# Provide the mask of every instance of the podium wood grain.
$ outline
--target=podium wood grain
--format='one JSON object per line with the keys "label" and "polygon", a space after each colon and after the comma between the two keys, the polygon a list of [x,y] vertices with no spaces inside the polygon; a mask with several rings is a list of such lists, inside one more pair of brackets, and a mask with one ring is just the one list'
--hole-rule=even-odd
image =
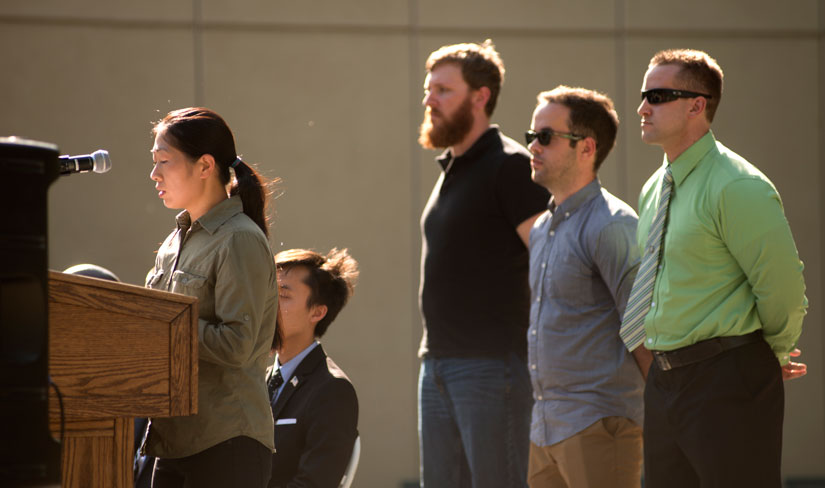
{"label": "podium wood grain", "polygon": [[[49,373],[62,394],[65,423],[62,469],[62,487],[132,487],[133,418],[189,415],[197,413],[197,304],[196,298],[136,286],[53,272],[49,273]],[[61,438],[60,408],[56,396],[50,392],[50,423],[54,437]]]}

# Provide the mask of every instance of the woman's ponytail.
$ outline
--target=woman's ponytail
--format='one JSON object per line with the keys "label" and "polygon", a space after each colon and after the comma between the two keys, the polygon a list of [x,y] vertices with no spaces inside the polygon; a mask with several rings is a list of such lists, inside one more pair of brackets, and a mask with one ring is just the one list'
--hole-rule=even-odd
{"label": "woman's ponytail", "polygon": [[267,237],[269,236],[267,218],[267,207],[268,201],[267,182],[254,168],[238,158],[232,163],[235,173],[235,180],[230,189],[230,195],[239,195],[241,199],[244,213],[254,221],[261,229]]}

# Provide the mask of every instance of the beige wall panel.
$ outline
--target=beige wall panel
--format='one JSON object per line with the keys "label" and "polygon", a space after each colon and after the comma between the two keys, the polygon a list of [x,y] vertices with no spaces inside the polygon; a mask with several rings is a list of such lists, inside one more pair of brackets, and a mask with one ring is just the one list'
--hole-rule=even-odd
{"label": "beige wall panel", "polygon": [[14,134],[57,144],[63,154],[86,154],[99,148],[110,150],[113,167],[107,174],[79,174],[62,177],[52,185],[49,195],[49,266],[61,270],[73,264],[91,262],[108,267],[127,282],[142,283],[147,270],[153,264],[153,252],[172,225],[172,215],[157,198],[148,175],[151,169],[149,122],[158,118],[158,110],[167,111],[169,104],[182,105],[192,103],[192,60],[191,42],[185,34],[168,30],[119,30],[103,28],[20,25],[3,25],[0,31],[0,44],[16,47],[5,54],[6,75],[0,78],[0,93],[4,94],[3,110],[0,116],[0,135]]}
{"label": "beige wall panel", "polygon": [[562,29],[566,31],[573,29],[601,29],[612,28],[615,23],[615,3],[601,0],[516,0],[505,2],[463,0],[446,2],[439,0],[417,0],[419,24],[424,27],[438,27],[479,29],[481,27],[523,29]]}
{"label": "beige wall panel", "polygon": [[0,16],[21,17],[36,17],[46,19],[58,18],[63,20],[74,19],[85,21],[102,19],[111,20],[155,20],[164,22],[175,21],[185,21],[191,19],[193,10],[192,1],[180,2],[172,2],[161,0],[148,0],[137,2],[114,2],[106,0],[73,0],[69,2],[62,0],[3,0],[0,4]]}
{"label": "beige wall panel", "polygon": [[[410,136],[411,140],[417,141],[419,127],[423,119],[424,107],[422,103],[424,94],[423,90],[426,74],[425,63],[430,53],[444,45],[462,42],[477,42],[482,40],[480,35],[463,37],[423,36],[416,38],[415,49],[415,58],[412,62],[411,73],[411,91],[410,96],[414,103],[410,115],[411,124],[414,129]],[[417,142],[413,142],[412,146],[416,159],[413,169],[417,178],[417,192],[413,195],[415,208],[415,231],[417,235],[417,264],[420,264],[421,237],[420,232],[420,218],[435,183],[440,175],[441,167],[433,160],[441,154],[442,150],[425,150]],[[416,316],[419,342],[421,337],[422,327],[420,312],[416,308]],[[415,292],[417,296],[421,276],[417,274]],[[499,110],[503,94],[499,98]],[[506,67],[507,59],[503,57]],[[493,118],[498,118],[496,113]]]}
{"label": "beige wall panel", "polygon": [[[805,378],[786,383],[785,434],[783,468],[785,476],[824,475],[825,471],[825,427],[822,414],[825,409],[823,387],[822,314],[819,304],[823,295],[821,277],[822,259],[819,172],[820,149],[815,141],[821,137],[817,109],[817,88],[816,41],[800,39],[707,39],[700,41],[676,38],[658,39],[628,41],[628,87],[639,86],[650,57],[657,50],[671,46],[688,46],[705,50],[717,59],[725,73],[725,92],[713,125],[713,132],[719,140],[758,167],[772,180],[780,192],[801,258],[804,262],[808,297],[811,303],[799,344],[804,353],[802,360],[808,364],[809,372]],[[637,194],[645,180],[663,162],[661,149],[642,144],[638,133],[628,135],[632,189]],[[806,95],[798,97],[773,96],[777,89]],[[628,107],[638,102],[637,87],[627,103]]]}
{"label": "beige wall panel", "polygon": [[224,115],[236,133],[239,150],[247,161],[258,163],[265,175],[282,178],[282,196],[277,199],[273,243],[276,251],[300,246],[325,251],[334,246],[348,248],[361,265],[361,278],[354,297],[323,341],[333,357],[354,382],[360,399],[361,462],[356,483],[360,486],[396,486],[401,477],[417,478],[417,458],[414,347],[421,326],[411,323],[414,274],[410,264],[412,237],[410,224],[409,151],[412,128],[408,123],[409,100],[408,43],[402,36],[207,32],[204,39],[206,104]]}
{"label": "beige wall panel", "polygon": [[315,25],[321,24],[344,25],[404,25],[408,23],[409,13],[408,0],[361,0],[354,2],[344,2],[337,0],[302,1],[242,0],[230,2],[219,0],[201,0],[203,19],[208,22],[237,22],[252,23],[303,24],[310,29]]}
{"label": "beige wall panel", "polygon": [[811,30],[817,27],[817,0],[796,0],[790,3],[767,0],[696,0],[691,2],[646,0],[624,0],[626,7],[626,26],[630,29],[682,29],[692,31],[699,31],[713,29],[724,29],[733,31],[752,30],[782,31]]}

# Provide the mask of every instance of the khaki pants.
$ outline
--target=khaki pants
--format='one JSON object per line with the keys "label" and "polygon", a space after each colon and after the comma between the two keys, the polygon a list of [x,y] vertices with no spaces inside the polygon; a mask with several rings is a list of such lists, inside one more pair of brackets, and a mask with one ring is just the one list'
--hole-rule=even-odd
{"label": "khaki pants", "polygon": [[642,429],[632,421],[623,417],[606,417],[571,437],[554,445],[541,447],[531,443],[530,448],[528,474],[528,483],[531,488],[599,488],[606,487],[625,488],[640,488],[642,457]]}

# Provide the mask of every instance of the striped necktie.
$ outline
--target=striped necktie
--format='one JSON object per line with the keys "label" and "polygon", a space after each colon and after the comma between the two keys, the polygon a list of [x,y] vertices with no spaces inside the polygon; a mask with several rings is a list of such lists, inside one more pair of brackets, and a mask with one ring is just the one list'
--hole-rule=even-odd
{"label": "striped necktie", "polygon": [[673,184],[673,178],[670,165],[667,164],[663,179],[660,199],[655,218],[649,230],[645,251],[627,303],[623,320],[619,333],[628,350],[632,351],[642,344],[645,336],[644,319],[650,309],[657,270],[660,260],[664,229],[667,219],[668,210]]}

